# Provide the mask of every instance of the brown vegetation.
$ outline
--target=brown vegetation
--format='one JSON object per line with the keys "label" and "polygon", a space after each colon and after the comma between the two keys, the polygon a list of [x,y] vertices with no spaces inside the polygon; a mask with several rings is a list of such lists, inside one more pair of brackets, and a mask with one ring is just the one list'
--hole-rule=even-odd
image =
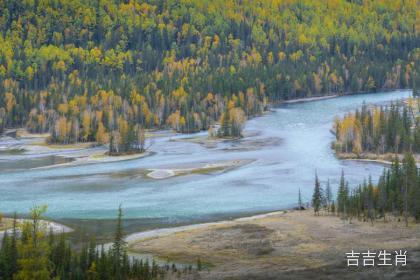
{"label": "brown vegetation", "polygon": [[[203,279],[250,279],[251,275],[254,279],[276,279],[282,275],[293,275],[292,271],[313,270],[318,270],[326,266],[337,266],[340,273],[346,274],[346,252],[353,250],[363,252],[370,250],[382,250],[407,249],[409,253],[415,248],[420,247],[420,225],[411,223],[407,229],[404,223],[396,218],[390,216],[386,222],[379,220],[372,227],[370,223],[354,220],[350,223],[337,217],[323,214],[314,218],[312,209],[306,211],[278,212],[253,219],[240,219],[230,222],[221,222],[214,225],[184,231],[138,241],[130,245],[131,251],[152,253],[160,258],[187,263],[195,263],[199,257],[208,269],[200,274]],[[378,273],[384,272],[378,268]]]}

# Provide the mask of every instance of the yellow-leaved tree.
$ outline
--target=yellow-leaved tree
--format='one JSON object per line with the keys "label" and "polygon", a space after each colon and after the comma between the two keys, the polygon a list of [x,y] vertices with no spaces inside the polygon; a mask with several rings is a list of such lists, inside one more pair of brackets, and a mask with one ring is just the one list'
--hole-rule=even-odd
{"label": "yellow-leaved tree", "polygon": [[30,221],[24,222],[22,226],[22,235],[18,245],[19,260],[18,258],[19,271],[14,277],[15,280],[43,280],[50,279],[50,266],[48,257],[49,253],[49,247],[44,235],[45,229],[42,228],[41,219],[47,208],[46,206],[37,206],[31,209]]}

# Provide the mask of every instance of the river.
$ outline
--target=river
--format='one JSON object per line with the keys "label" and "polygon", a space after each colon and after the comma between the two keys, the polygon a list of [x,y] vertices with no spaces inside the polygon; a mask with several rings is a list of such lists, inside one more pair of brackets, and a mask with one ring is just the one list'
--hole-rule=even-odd
{"label": "river", "polygon": [[[26,213],[33,205],[48,204],[47,216],[53,219],[76,219],[90,222],[115,218],[118,206],[122,204],[125,219],[152,220],[155,225],[180,223],[263,212],[287,208],[296,205],[300,187],[304,201],[309,201],[312,195],[315,171],[324,185],[328,178],[336,191],[340,174],[343,169],[351,186],[360,183],[370,175],[375,179],[379,176],[384,167],[378,164],[353,161],[343,161],[336,159],[330,145],[334,137],[330,131],[334,117],[356,109],[364,102],[368,104],[382,104],[409,96],[411,91],[396,91],[382,93],[353,95],[330,99],[281,105],[263,116],[247,121],[245,132],[247,136],[243,140],[222,142],[210,148],[181,138],[204,137],[208,132],[191,135],[170,134],[154,138],[150,148],[153,154],[143,158],[117,162],[65,167],[39,168],[45,160],[45,165],[63,162],[55,158],[61,155],[53,152],[39,154],[19,151],[20,139],[2,138],[0,145],[3,149],[0,155],[0,211],[6,213]],[[145,170],[200,166],[227,160],[247,160],[247,164],[228,170],[203,174],[197,173],[157,180],[145,176]]]}

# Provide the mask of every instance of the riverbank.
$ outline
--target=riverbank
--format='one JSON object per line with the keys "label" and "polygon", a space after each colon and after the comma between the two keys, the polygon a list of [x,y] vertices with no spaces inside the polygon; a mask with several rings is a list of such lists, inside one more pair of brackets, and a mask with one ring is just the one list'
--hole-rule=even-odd
{"label": "riverbank", "polygon": [[[171,142],[171,137],[175,140],[192,136],[206,136],[206,132],[195,135],[175,135],[159,139],[153,143],[152,149],[156,154],[146,159],[95,165],[78,168],[66,168],[47,170],[30,170],[22,168],[13,172],[0,172],[0,185],[2,201],[0,210],[9,213],[31,208],[33,200],[49,204],[51,219],[91,219],[85,223],[91,225],[95,219],[114,219],[119,202],[123,202],[126,219],[136,219],[151,218],[155,223],[153,227],[168,227],[170,223],[177,225],[198,222],[212,221],[206,217],[216,217],[212,220],[228,219],[232,213],[261,212],[272,209],[286,208],[296,201],[298,185],[302,188],[302,195],[309,198],[312,194],[313,175],[316,167],[320,178],[339,178],[343,164],[350,187],[356,185],[370,174],[378,179],[384,167],[374,164],[337,161],[330,149],[328,144],[332,139],[327,127],[333,121],[333,117],[341,112],[353,110],[360,107],[363,102],[375,104],[387,102],[408,96],[408,92],[397,92],[386,94],[375,94],[336,98],[312,104],[308,103],[296,104],[276,109],[274,113],[252,119],[247,124],[245,133],[254,132],[257,136],[219,144],[217,149],[210,150],[203,147],[185,142]],[[164,180],[154,180],[147,177],[144,171],[155,169],[168,169],[189,168],[210,163],[237,159],[257,159],[252,164],[226,172],[216,172],[210,175],[204,174],[172,177]],[[1,155],[5,164],[21,161],[28,161],[51,154],[65,156],[64,152],[49,151],[44,154],[38,154],[34,149],[33,154]],[[243,145],[244,142],[266,142],[267,139],[281,139],[281,145]],[[3,147],[26,142],[8,138],[4,138]],[[148,229],[141,225],[129,228],[131,232]],[[104,149],[104,147],[95,147],[90,149]],[[118,202],[114,199],[118,193]],[[98,227],[98,231],[104,230]]]}
{"label": "riverbank", "polygon": [[[199,257],[208,269],[200,273],[201,279],[277,279],[284,275],[292,276],[294,271],[303,276],[308,276],[315,271],[323,273],[315,275],[326,277],[327,273],[323,268],[332,267],[345,276],[349,271],[346,266],[346,253],[352,250],[359,252],[387,250],[391,252],[401,249],[407,250],[409,258],[407,269],[415,269],[410,262],[420,247],[420,225],[411,222],[408,228],[396,218],[389,218],[386,223],[379,219],[373,226],[369,223],[355,220],[350,223],[334,216],[324,215],[315,217],[312,210],[304,211],[282,211],[229,221],[195,225],[178,228],[151,231],[127,237],[130,251],[141,253],[149,253],[161,259],[184,263],[195,263]],[[379,268],[368,273],[384,274],[384,269]],[[390,273],[396,273],[395,267]],[[308,274],[301,273],[308,270]]]}
{"label": "riverbank", "polygon": [[25,159],[29,156],[34,156],[34,159],[40,159],[53,156],[59,159],[65,159],[42,166],[34,167],[30,169],[46,169],[60,167],[75,166],[102,163],[107,163],[123,161],[137,159],[149,156],[153,154],[152,152],[148,151],[141,153],[125,154],[113,156],[108,155],[108,149],[106,145],[99,145],[94,142],[84,142],[69,144],[51,144],[46,141],[48,134],[30,134],[24,129],[18,129],[14,130],[8,130],[8,135],[13,134],[16,140],[11,147],[4,146],[1,151],[4,153],[10,152],[10,154],[15,154],[20,156]]}
{"label": "riverbank", "polygon": [[[59,223],[52,221],[45,220],[41,220],[39,225],[42,230],[46,233],[53,232],[54,234],[67,233],[71,232],[74,230],[73,229],[69,227]],[[12,232],[13,224],[13,219],[11,218],[3,218],[1,222],[0,223],[0,240],[1,240],[5,232],[11,233]],[[22,219],[20,218],[15,220],[19,231],[20,224],[21,225],[26,222],[31,222],[31,220],[29,219]]]}
{"label": "riverbank", "polygon": [[[358,155],[354,153],[347,153],[339,152],[335,152],[337,158],[341,159],[342,160],[352,160],[357,161],[372,162],[385,165],[391,165],[395,157],[394,153],[379,154],[373,153],[368,153],[366,152],[359,155]],[[418,166],[420,167],[420,155],[418,154],[413,154],[415,160]],[[398,154],[399,161],[402,162],[403,158],[404,158],[404,154]]]}
{"label": "riverbank", "polygon": [[57,147],[51,148],[49,147],[45,148],[45,147],[33,145],[29,148],[26,145],[21,148],[25,151],[35,151],[43,153],[52,153],[56,156],[65,158],[70,160],[66,162],[32,168],[33,169],[47,169],[61,167],[68,167],[75,166],[88,165],[102,163],[108,163],[131,160],[147,157],[152,155],[153,153],[148,151],[141,153],[123,155],[115,156],[111,156],[107,154],[107,150],[103,147],[89,147],[85,148],[63,147],[65,148]]}
{"label": "riverbank", "polygon": [[337,94],[333,94],[335,95],[330,95],[311,97],[300,98],[289,100],[287,100],[279,102],[279,104],[289,104],[305,102],[317,101],[322,100],[335,98],[340,96]]}
{"label": "riverbank", "polygon": [[[0,232],[1,232],[10,228],[13,227],[13,220],[8,218],[5,218],[3,217],[0,222]],[[0,216],[2,215],[0,212]]]}
{"label": "riverbank", "polygon": [[136,154],[132,154],[116,156],[110,156],[105,153],[93,153],[86,155],[79,156],[75,155],[67,155],[65,156],[74,160],[69,162],[58,164],[50,165],[48,166],[38,167],[35,169],[43,169],[61,167],[78,166],[83,165],[87,165],[101,163],[109,163],[122,161],[131,160],[142,158],[149,156],[153,154],[152,152],[145,152]]}

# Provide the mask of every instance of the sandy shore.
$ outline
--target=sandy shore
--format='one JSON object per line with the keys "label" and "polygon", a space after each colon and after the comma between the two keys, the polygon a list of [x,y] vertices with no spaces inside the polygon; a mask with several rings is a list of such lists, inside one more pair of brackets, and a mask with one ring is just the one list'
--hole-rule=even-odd
{"label": "sandy shore", "polygon": [[224,161],[212,163],[208,163],[201,166],[190,168],[165,169],[150,169],[147,176],[153,179],[164,179],[169,178],[175,176],[180,176],[190,174],[204,174],[208,173],[225,171],[229,169],[236,168],[252,162],[252,160],[233,160],[229,161]]}
{"label": "sandy shore", "polygon": [[[33,169],[40,169],[91,164],[100,163],[104,163],[131,160],[146,157],[152,155],[153,153],[149,151],[143,153],[122,155],[120,156],[111,156],[107,155],[108,149],[106,145],[99,145],[94,142],[83,142],[71,144],[50,144],[46,141],[49,136],[49,133],[39,134],[32,134],[22,128],[20,129],[11,129],[5,132],[9,135],[16,134],[11,138],[17,140],[17,142],[10,146],[4,146],[2,151],[13,150],[17,150],[22,151],[21,155],[34,155],[39,158],[45,156],[55,156],[72,159],[72,161],[56,164],[38,167]],[[162,130],[162,134],[153,133],[149,133],[148,137],[158,138],[169,133]]]}
{"label": "sandy shore", "polygon": [[290,104],[295,103],[308,102],[321,100],[335,98],[339,96],[340,95],[336,94],[334,95],[320,96],[314,97],[300,98],[289,100],[283,101],[279,103],[281,104]]}
{"label": "sandy shore", "polygon": [[[46,233],[50,233],[51,230],[54,234],[64,233],[68,233],[74,231],[71,228],[56,222],[44,220],[40,220],[40,228]],[[12,231],[13,223],[13,219],[11,218],[4,218],[3,217],[2,222],[0,225],[0,240],[1,240],[6,230],[9,234],[13,232]],[[31,220],[25,219],[17,219],[17,223],[18,227],[23,223]]]}
{"label": "sandy shore", "polygon": [[57,164],[38,167],[33,169],[44,169],[60,167],[75,166],[99,163],[105,163],[121,161],[130,160],[146,157],[152,155],[153,153],[149,151],[143,153],[122,155],[118,156],[111,156],[107,155],[108,150],[106,146],[98,146],[93,143],[81,143],[66,145],[49,145],[36,142],[28,144],[20,145],[19,147],[23,152],[23,154],[30,155],[35,155],[40,158],[42,155],[49,156],[53,155],[56,156],[72,159],[72,161]]}
{"label": "sandy shore", "polygon": [[13,226],[13,220],[8,218],[2,218],[0,224],[0,232],[1,232],[10,228]]}
{"label": "sandy shore", "polygon": [[[359,156],[353,153],[349,153],[335,152],[336,157],[342,160],[349,160],[367,162],[372,162],[385,165],[391,165],[394,158],[395,158],[395,154],[391,153],[382,154],[368,153],[363,153]],[[416,154],[414,156],[418,167],[420,167],[420,156]],[[401,163],[404,157],[404,154],[398,154],[399,159]]]}
{"label": "sandy shore", "polygon": [[59,164],[51,165],[39,167],[33,169],[44,169],[60,167],[76,166],[100,163],[106,163],[122,161],[131,160],[137,159],[149,156],[153,153],[149,152],[145,152],[140,154],[135,154],[116,156],[109,156],[104,153],[97,154],[93,153],[88,155],[81,156],[71,155],[66,155],[66,157],[74,159],[75,160],[70,162]]}
{"label": "sandy shore", "polygon": [[279,211],[277,212],[272,212],[264,214],[255,215],[248,217],[238,218],[231,221],[224,221],[204,223],[168,228],[155,229],[153,230],[136,233],[131,234],[125,237],[125,241],[129,243],[129,244],[133,244],[139,241],[150,238],[157,238],[181,232],[193,230],[202,229],[208,228],[214,226],[220,226],[232,224],[243,221],[251,221],[257,219],[263,218],[284,213],[284,211]]}
{"label": "sandy shore", "polygon": [[[161,259],[183,263],[195,263],[199,257],[208,269],[200,273],[200,279],[306,279],[310,277],[317,279],[339,279],[330,276],[335,273],[342,279],[356,279],[354,273],[362,272],[347,270],[345,253],[352,251],[360,252],[387,250],[391,252],[401,249],[408,250],[407,271],[420,270],[414,263],[420,261],[420,224],[410,223],[408,228],[396,219],[378,220],[373,226],[369,223],[355,220],[350,223],[334,216],[324,215],[315,217],[310,209],[306,211],[283,211],[228,221],[157,230],[131,235],[127,237],[131,251],[151,254]],[[380,268],[366,272],[363,279],[384,279],[382,275],[397,276],[400,270],[392,268]]]}

